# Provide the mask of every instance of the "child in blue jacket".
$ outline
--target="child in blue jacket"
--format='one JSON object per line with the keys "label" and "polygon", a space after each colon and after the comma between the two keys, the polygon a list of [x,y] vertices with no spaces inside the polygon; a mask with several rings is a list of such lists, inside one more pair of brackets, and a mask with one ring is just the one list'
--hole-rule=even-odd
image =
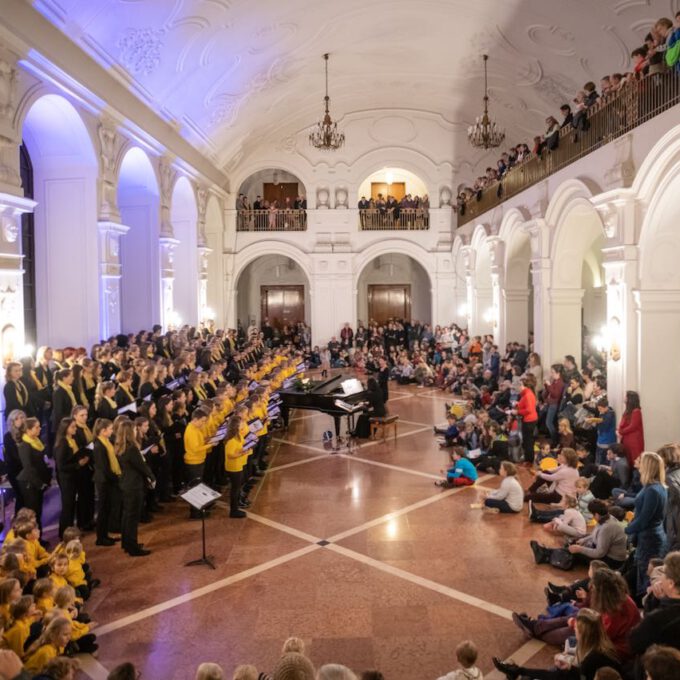
{"label": "child in blue jacket", "polygon": [[[435,485],[449,488],[461,486],[471,486],[476,482],[478,475],[476,468],[465,456],[464,450],[460,447],[455,447],[450,454],[453,466],[446,471],[446,479],[435,482]],[[444,474],[444,470],[440,471]]]}

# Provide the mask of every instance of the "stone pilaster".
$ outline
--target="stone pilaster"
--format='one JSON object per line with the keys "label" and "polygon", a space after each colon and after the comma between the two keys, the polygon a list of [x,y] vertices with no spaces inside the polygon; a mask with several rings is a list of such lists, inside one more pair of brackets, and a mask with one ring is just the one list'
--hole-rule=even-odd
{"label": "stone pilaster", "polygon": [[98,226],[99,230],[100,288],[100,333],[102,338],[107,338],[121,333],[122,326],[121,309],[121,280],[122,274],[121,251],[121,238],[129,231],[129,227],[110,221],[99,221]]}

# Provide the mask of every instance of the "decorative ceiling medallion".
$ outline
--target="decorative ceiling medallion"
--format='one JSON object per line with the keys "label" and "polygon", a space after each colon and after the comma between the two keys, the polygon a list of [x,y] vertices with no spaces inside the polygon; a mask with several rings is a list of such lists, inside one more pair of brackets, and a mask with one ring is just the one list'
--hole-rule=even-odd
{"label": "decorative ceiling medallion", "polygon": [[148,29],[128,29],[124,35],[118,40],[116,45],[120,51],[119,56],[121,64],[130,72],[136,74],[150,75],[160,63],[163,44],[162,38],[166,32],[162,29]]}

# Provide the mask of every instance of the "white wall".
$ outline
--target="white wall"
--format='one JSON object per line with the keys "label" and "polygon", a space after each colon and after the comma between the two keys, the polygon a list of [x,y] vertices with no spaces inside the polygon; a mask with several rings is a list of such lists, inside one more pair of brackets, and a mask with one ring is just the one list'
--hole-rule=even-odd
{"label": "white wall", "polygon": [[35,212],[36,298],[37,316],[37,341],[39,345],[69,346],[75,342],[89,344],[99,339],[99,290],[96,206],[96,187],[94,170],[87,170],[65,158],[52,157],[34,162],[34,186],[37,205]]}
{"label": "white wall", "polygon": [[185,177],[181,177],[177,182],[173,191],[171,209],[171,220],[175,239],[179,241],[174,252],[174,284],[173,291],[174,307],[183,323],[195,325],[199,322],[198,253],[197,248],[197,212],[195,195],[191,186]]}

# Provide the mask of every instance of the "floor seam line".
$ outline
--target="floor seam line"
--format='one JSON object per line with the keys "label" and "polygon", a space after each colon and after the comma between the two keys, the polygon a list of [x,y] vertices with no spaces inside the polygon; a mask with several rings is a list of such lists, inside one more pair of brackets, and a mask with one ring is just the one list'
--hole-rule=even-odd
{"label": "floor seam line", "polygon": [[316,550],[320,550],[321,546],[311,543],[309,545],[232,575],[166,601],[152,606],[135,613],[96,628],[96,635],[100,637],[171,609],[227,587],[233,584],[247,579],[308,554]]}
{"label": "floor seam line", "polygon": [[331,551],[345,556],[389,574],[433,591],[500,617],[506,620],[512,620],[512,611],[477,597],[412,573],[379,560],[369,557],[343,546],[332,543],[326,547]]}

